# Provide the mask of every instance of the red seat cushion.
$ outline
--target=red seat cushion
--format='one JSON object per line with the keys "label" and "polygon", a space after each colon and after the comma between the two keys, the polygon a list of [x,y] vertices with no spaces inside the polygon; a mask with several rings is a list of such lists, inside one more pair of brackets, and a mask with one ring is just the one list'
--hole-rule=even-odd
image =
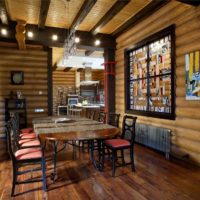
{"label": "red seat cushion", "polygon": [[24,143],[29,142],[34,140],[36,139],[22,139],[17,142],[20,144],[20,145]]}
{"label": "red seat cushion", "polygon": [[37,139],[34,140],[30,139],[25,139],[23,140],[19,140],[19,143],[21,147],[35,146],[39,146],[40,145],[40,141]]}
{"label": "red seat cushion", "polygon": [[36,136],[36,133],[35,132],[31,132],[29,133],[21,133],[20,136],[27,136],[31,134],[35,134]]}
{"label": "red seat cushion", "polygon": [[34,131],[33,128],[24,128],[20,130],[22,134],[23,133],[29,133]]}
{"label": "red seat cushion", "polygon": [[25,149],[21,149],[16,151],[15,154],[16,159],[19,160],[29,159],[40,158],[42,157],[42,152],[40,148],[27,148]]}
{"label": "red seat cushion", "polygon": [[35,133],[31,133],[27,135],[23,135],[21,136],[20,134],[21,139],[33,139],[37,137]]}
{"label": "red seat cushion", "polygon": [[114,148],[118,148],[123,147],[130,146],[130,141],[123,139],[110,139],[105,141],[105,145],[110,146]]}

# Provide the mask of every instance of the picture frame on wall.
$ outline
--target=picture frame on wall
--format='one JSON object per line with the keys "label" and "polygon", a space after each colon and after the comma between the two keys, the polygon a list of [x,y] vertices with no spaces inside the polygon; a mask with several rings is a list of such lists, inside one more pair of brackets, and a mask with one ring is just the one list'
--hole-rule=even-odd
{"label": "picture frame on wall", "polygon": [[11,71],[11,84],[16,85],[23,85],[24,83],[24,72],[22,71]]}
{"label": "picture frame on wall", "polygon": [[200,100],[200,50],[198,50],[186,54],[185,57],[186,75],[186,100]]}

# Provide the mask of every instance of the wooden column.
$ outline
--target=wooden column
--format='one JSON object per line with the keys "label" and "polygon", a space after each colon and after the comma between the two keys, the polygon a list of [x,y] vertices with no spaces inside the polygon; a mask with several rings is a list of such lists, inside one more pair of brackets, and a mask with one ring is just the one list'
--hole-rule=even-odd
{"label": "wooden column", "polygon": [[16,32],[15,36],[18,43],[19,49],[22,50],[26,50],[25,37],[26,29],[25,31],[26,22],[22,20],[18,20],[17,23],[16,28]]}
{"label": "wooden column", "polygon": [[52,83],[53,85],[52,80],[52,48],[47,48],[48,56],[48,62],[47,60],[48,64],[48,114],[50,117],[53,113],[53,98]]}
{"label": "wooden column", "polygon": [[105,102],[105,110],[104,110],[107,114],[107,123],[108,121],[108,114],[112,112],[115,112],[115,50],[111,49],[107,50],[104,50],[104,57],[105,63],[103,63],[104,67],[104,84]]}

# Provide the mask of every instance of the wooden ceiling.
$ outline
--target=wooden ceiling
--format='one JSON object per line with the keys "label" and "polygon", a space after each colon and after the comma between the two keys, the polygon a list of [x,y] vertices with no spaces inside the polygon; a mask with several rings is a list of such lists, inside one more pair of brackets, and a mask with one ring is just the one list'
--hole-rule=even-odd
{"label": "wooden ceiling", "polygon": [[[71,27],[78,14],[85,2],[85,0],[70,0],[69,2],[66,0],[5,0],[6,9],[10,20],[15,21],[19,20],[24,20],[27,24],[31,24],[38,25],[40,20],[40,16],[41,4],[49,1],[49,5],[46,9],[47,15],[46,14],[45,26],[61,28],[67,28]],[[99,33],[111,34],[128,20],[135,15],[142,9],[149,4],[153,0],[93,0],[91,7],[84,17],[82,21],[78,25],[78,30],[83,31],[91,31],[105,15],[108,15],[108,11],[111,12],[113,11],[114,7],[118,7],[110,17],[102,27],[98,28]]]}

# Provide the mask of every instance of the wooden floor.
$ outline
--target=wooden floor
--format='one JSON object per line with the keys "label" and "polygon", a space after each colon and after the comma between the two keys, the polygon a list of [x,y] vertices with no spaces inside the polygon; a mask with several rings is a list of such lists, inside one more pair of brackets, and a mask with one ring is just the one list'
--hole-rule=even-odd
{"label": "wooden floor", "polygon": [[[73,161],[72,156],[71,148],[69,147],[59,155],[58,170],[58,178],[55,184],[52,183],[50,179],[50,174],[52,171],[52,160],[47,161],[47,181],[48,191],[45,195],[43,192],[41,183],[35,183],[16,186],[16,193],[21,193],[12,199],[10,196],[11,190],[12,170],[11,161],[0,162],[0,200],[14,199],[25,200],[40,200],[45,197],[51,200],[64,200],[62,199],[76,200],[81,199],[86,200],[90,199],[99,200],[121,199],[126,200],[164,200],[166,199],[171,200],[175,199],[176,200],[200,199],[200,168],[187,165],[174,160],[169,161],[165,160],[164,156],[147,148],[136,145],[135,151],[136,171],[135,173],[130,172],[130,167],[117,168],[115,179],[111,175],[111,167],[110,162],[106,162],[104,173],[96,171],[90,161],[87,153],[81,153],[77,152],[77,159]],[[30,177],[30,173],[28,175],[20,177],[21,179]]]}

